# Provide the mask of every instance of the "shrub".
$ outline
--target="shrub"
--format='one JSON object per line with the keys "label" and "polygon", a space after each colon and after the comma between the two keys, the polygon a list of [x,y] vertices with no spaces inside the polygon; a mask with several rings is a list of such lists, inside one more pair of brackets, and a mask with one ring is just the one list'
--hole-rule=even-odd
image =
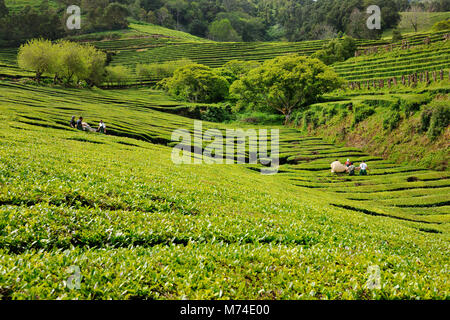
{"label": "shrub", "polygon": [[215,70],[203,65],[197,64],[190,64],[176,70],[173,76],[160,83],[170,94],[177,98],[194,102],[217,102],[221,101],[227,97],[229,88],[229,84],[225,78],[218,75]]}
{"label": "shrub", "polygon": [[354,112],[354,117],[352,125],[352,127],[356,126],[359,123],[365,120],[375,113],[375,109],[372,107],[362,104],[363,105],[356,106]]}
{"label": "shrub", "polygon": [[314,129],[318,126],[319,122],[319,119],[315,112],[311,110],[308,110],[304,112],[303,119],[303,129],[306,130],[307,130],[309,125],[311,125],[312,129]]}
{"label": "shrub", "polygon": [[430,139],[433,140],[443,132],[447,127],[450,123],[450,106],[438,105],[433,111],[430,121],[430,125],[427,133]]}
{"label": "shrub", "polygon": [[230,105],[228,104],[225,104],[221,105],[213,106],[209,106],[205,109],[207,110],[201,114],[201,120],[213,122],[223,122],[231,120],[232,116],[232,110]]}
{"label": "shrub", "polygon": [[330,65],[336,62],[341,62],[353,57],[357,47],[356,41],[352,38],[347,36],[340,40],[335,39],[324,45],[322,49],[313,54],[313,57],[319,59],[327,65]]}
{"label": "shrub", "polygon": [[392,131],[398,127],[401,120],[401,117],[399,112],[397,111],[393,111],[389,113],[387,118],[385,118],[383,122],[383,126],[384,130]]}
{"label": "shrub", "polygon": [[431,107],[427,107],[426,109],[422,111],[421,115],[420,124],[420,130],[421,132],[425,132],[428,130],[430,123],[431,118],[433,111]]}
{"label": "shrub", "polygon": [[433,31],[438,31],[449,30],[450,28],[450,20],[442,20],[444,21],[440,21],[434,24],[432,28]]}
{"label": "shrub", "polygon": [[432,99],[431,95],[425,94],[425,95],[421,95],[411,100],[406,100],[402,101],[401,106],[404,111],[407,118],[414,114],[415,112],[420,111],[422,105],[429,103]]}

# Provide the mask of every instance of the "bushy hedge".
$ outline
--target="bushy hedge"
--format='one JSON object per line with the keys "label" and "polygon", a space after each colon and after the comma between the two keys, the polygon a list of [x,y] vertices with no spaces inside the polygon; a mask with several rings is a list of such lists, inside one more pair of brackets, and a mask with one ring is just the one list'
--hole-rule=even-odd
{"label": "bushy hedge", "polygon": [[357,124],[365,120],[375,113],[375,109],[372,107],[363,104],[356,106],[354,112],[354,118],[352,124],[353,129]]}

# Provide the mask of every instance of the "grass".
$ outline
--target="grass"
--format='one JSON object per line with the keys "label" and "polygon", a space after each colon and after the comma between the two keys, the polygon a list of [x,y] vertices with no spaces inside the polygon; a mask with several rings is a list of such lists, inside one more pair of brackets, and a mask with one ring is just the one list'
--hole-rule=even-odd
{"label": "grass", "polygon": [[[303,135],[296,129],[280,128],[281,162],[280,173],[273,176],[260,176],[257,165],[176,165],[171,162],[170,134],[177,127],[192,131],[193,120],[168,112],[178,104],[160,92],[146,89],[110,90],[87,90],[40,87],[0,81],[0,201],[0,294],[3,299],[182,299],[447,299],[449,295],[447,250],[449,242],[448,215],[448,173],[400,165],[367,154],[357,148],[350,148]],[[350,155],[354,161],[367,160],[370,171],[367,177],[336,176],[330,173],[329,163],[336,158],[343,160]],[[90,134],[70,129],[67,124],[71,115],[82,115],[91,124],[103,118],[111,135]],[[79,266],[82,276],[81,289],[69,290],[64,283],[71,274],[67,268],[72,265]],[[368,266],[380,266],[382,289],[371,289],[366,286]],[[225,129],[236,125],[205,123],[203,127]],[[412,175],[418,180],[407,182]]]}
{"label": "grass", "polygon": [[188,33],[176,30],[169,29],[161,26],[151,24],[134,22],[130,24],[130,28],[144,34],[151,35],[159,35],[186,41],[197,42],[213,42],[210,40],[206,39],[195,36]]}
{"label": "grass", "polygon": [[[425,32],[430,31],[434,24],[438,22],[443,20],[450,19],[450,12],[423,12],[415,13],[405,12],[401,12],[401,20],[399,24],[398,29],[403,35],[414,34],[415,32],[410,21],[413,17],[417,17],[418,27],[418,32]],[[383,38],[392,38],[392,28],[383,33]]]}
{"label": "grass", "polygon": [[[5,0],[5,4],[8,8],[10,11],[15,12],[22,10],[24,7],[28,6],[28,5],[32,7],[37,8],[40,6],[43,1],[41,0],[36,1],[36,0],[31,1],[29,0]],[[50,7],[57,8],[58,8],[59,5],[58,5],[57,1],[49,0],[51,1],[48,1]]]}

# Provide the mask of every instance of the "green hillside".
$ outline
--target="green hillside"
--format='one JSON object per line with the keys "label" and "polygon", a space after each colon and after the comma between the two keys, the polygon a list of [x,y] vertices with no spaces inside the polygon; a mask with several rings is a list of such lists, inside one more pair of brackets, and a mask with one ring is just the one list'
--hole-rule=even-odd
{"label": "green hillside", "polygon": [[[19,85],[1,81],[0,107],[2,120],[0,151],[0,227],[0,291],[3,298],[164,299],[205,299],[222,298],[245,299],[292,299],[448,298],[447,259],[444,253],[448,248],[448,174],[411,166],[401,166],[364,153],[357,149],[333,145],[317,138],[306,137],[294,129],[281,129],[281,156],[283,164],[278,175],[262,176],[254,165],[174,165],[171,160],[170,135],[175,128],[193,129],[193,120],[166,112],[178,104],[162,94],[146,90],[99,90],[61,89]],[[343,160],[349,156],[356,161],[367,160],[371,171],[368,177],[333,176],[329,171],[329,163],[336,158]],[[83,115],[91,125],[103,118],[111,135],[90,134],[70,129],[67,124],[72,114]],[[64,284],[72,264],[80,267],[83,277],[80,290],[69,290]],[[367,287],[367,267],[377,265],[382,271],[382,289],[373,290]],[[226,128],[223,124],[205,123],[204,128]]]}
{"label": "green hillside", "polygon": [[[218,42],[126,17],[130,28],[73,35],[65,38],[74,42],[35,41],[19,60],[26,70],[18,67],[18,47],[0,48],[0,254],[0,300],[128,299],[133,300],[310,300],[448,300],[450,296],[449,268],[450,230],[450,41],[443,41],[447,31],[431,32],[424,21],[419,34],[403,30],[409,49],[388,39],[356,41],[357,54],[352,40],[330,43],[337,49],[346,41],[353,43],[348,60],[327,66],[318,60],[294,56],[271,59],[292,54],[310,56],[328,44],[329,40],[290,42]],[[241,140],[224,135],[231,130],[279,131],[279,165],[263,161],[278,154],[273,134],[264,149],[264,140],[245,139],[241,155],[248,163],[255,143],[266,152],[254,163],[239,164],[236,158],[219,164],[193,163],[200,158],[209,161],[224,155],[226,148],[241,151]],[[240,62],[219,71],[192,64],[155,86],[165,75],[138,77],[136,67],[141,64],[177,65],[182,58],[217,69],[232,60],[267,62],[260,68]],[[369,174],[332,173],[330,164],[337,160],[344,164],[348,158],[357,167],[366,161]],[[94,129],[102,119],[106,125],[106,134],[70,127],[71,117],[81,117]],[[192,164],[178,164],[172,159],[180,150],[201,137],[201,144],[186,154]],[[14,11],[26,5],[28,1],[5,0]],[[303,8],[298,4],[296,13],[309,13],[316,4],[313,0]],[[417,82],[401,84],[401,77],[417,73]],[[427,14],[429,24],[448,13]],[[79,270],[79,289],[69,285]],[[180,132],[189,136],[189,141],[175,141]],[[141,10],[142,16],[149,21],[155,13]],[[127,2],[130,8],[141,9],[140,2]],[[210,151],[212,139],[222,150]],[[200,120],[203,133],[194,131]],[[282,12],[275,2],[274,14]],[[395,78],[396,86],[385,80]],[[105,19],[100,14],[94,24]],[[341,6],[335,1],[334,12]]]}
{"label": "green hillside", "polygon": [[416,72],[435,71],[444,70],[447,76],[450,66],[450,41],[441,41],[428,45],[419,45],[408,50],[404,50],[398,47],[393,51],[387,52],[381,47],[378,54],[352,58],[344,62],[335,64],[334,68],[339,75],[345,79],[351,81],[364,81],[378,79],[388,79],[393,77],[400,78]]}

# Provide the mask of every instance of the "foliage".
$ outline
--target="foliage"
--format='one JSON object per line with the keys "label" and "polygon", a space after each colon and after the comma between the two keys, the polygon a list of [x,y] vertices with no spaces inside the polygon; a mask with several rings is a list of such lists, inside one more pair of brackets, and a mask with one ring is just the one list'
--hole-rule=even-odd
{"label": "foliage", "polygon": [[89,45],[83,45],[68,41],[61,41],[55,44],[48,40],[38,39],[33,39],[20,47],[18,55],[18,63],[21,68],[35,71],[38,82],[43,74],[54,75],[55,80],[61,80],[69,84],[74,82],[77,83],[84,80],[90,85],[99,85],[102,83],[105,70],[106,58],[106,54]]}
{"label": "foliage", "polygon": [[429,127],[427,133],[430,139],[433,140],[437,138],[450,124],[450,105],[438,105],[433,109],[432,114],[429,121]]}
{"label": "foliage", "polygon": [[404,111],[407,118],[413,115],[415,112],[420,111],[421,107],[429,103],[432,99],[432,97],[428,94],[422,94],[424,95],[420,95],[414,96],[408,99],[404,99],[401,103],[401,107]]}
{"label": "foliage", "polygon": [[130,71],[127,67],[123,66],[110,66],[106,67],[106,82],[111,85],[124,85],[128,82],[130,75]]}
{"label": "foliage", "polygon": [[311,56],[319,59],[325,63],[326,65],[330,65],[336,62],[342,62],[354,56],[355,50],[356,52],[357,46],[356,42],[353,38],[345,36],[342,40],[336,39],[332,40],[324,46],[322,50],[316,52]]}
{"label": "foliage", "polygon": [[232,119],[232,110],[230,105],[226,103],[224,104],[220,104],[216,106],[208,106],[205,111],[206,112],[201,113],[201,120],[212,122],[223,122],[221,123],[228,121]]}
{"label": "foliage", "polygon": [[402,41],[403,37],[400,31],[401,30],[395,29],[393,31],[392,39],[392,43],[394,43]]}
{"label": "foliage", "polygon": [[273,111],[277,111],[285,116],[285,122],[288,122],[293,110],[306,108],[308,104],[313,103],[318,97],[327,92],[339,87],[341,83],[337,76],[332,69],[324,65],[320,60],[303,56],[289,55],[266,61],[263,65],[257,68],[253,69],[239,80],[234,82],[230,89],[231,93],[239,100],[239,104],[253,109],[262,109],[269,108]]}
{"label": "foliage", "polygon": [[218,69],[218,71],[222,76],[226,78],[229,83],[231,84],[235,81],[248,74],[251,70],[256,68],[261,65],[258,61],[254,61],[231,60]]}
{"label": "foliage", "polygon": [[395,129],[399,126],[401,119],[400,113],[397,111],[390,111],[392,112],[388,113],[386,118],[384,119],[383,124],[383,129],[386,130],[391,131]]}
{"label": "foliage", "polygon": [[359,123],[365,120],[369,117],[375,113],[375,109],[372,107],[368,106],[364,104],[359,104],[361,105],[356,105],[354,109],[354,115],[352,125],[352,127],[354,127]]}
{"label": "foliage", "polygon": [[137,76],[143,79],[161,79],[173,76],[174,72],[179,68],[183,66],[188,65],[194,63],[189,59],[182,59],[163,63],[141,64],[136,65],[136,72]]}
{"label": "foliage", "polygon": [[223,19],[221,20],[215,21],[210,25],[208,34],[210,39],[218,41],[231,42],[235,42],[243,40],[241,38],[233,28],[229,20],[227,19]]}
{"label": "foliage", "polygon": [[450,20],[448,19],[446,20],[440,21],[435,23],[432,28],[433,31],[439,31],[446,30],[450,30]]}
{"label": "foliage", "polygon": [[176,70],[171,78],[166,78],[161,84],[172,96],[192,102],[219,102],[226,98],[228,94],[229,84],[225,78],[217,74],[217,72],[209,67],[198,64],[188,64]]}
{"label": "foliage", "polygon": [[36,71],[36,79],[39,80],[44,73],[52,73],[55,69],[54,63],[56,58],[55,57],[56,55],[55,48],[51,41],[47,40],[39,39],[30,40],[27,44],[21,46],[19,50],[18,57],[18,63],[21,68]]}
{"label": "foliage", "polygon": [[52,40],[58,39],[64,35],[64,30],[59,13],[45,1],[41,2],[40,5],[32,7],[28,4],[19,10],[9,10],[5,5],[4,0],[0,0],[0,38],[4,43],[0,42],[0,46],[4,45],[9,46],[16,46],[30,39],[42,37]]}

